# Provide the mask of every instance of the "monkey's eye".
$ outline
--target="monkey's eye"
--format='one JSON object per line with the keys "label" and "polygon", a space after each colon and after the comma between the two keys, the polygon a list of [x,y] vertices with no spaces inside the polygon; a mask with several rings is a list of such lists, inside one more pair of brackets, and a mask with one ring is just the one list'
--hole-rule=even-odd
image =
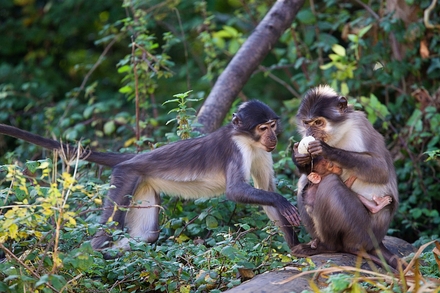
{"label": "monkey's eye", "polygon": [[269,128],[266,126],[261,126],[260,129],[261,131],[265,131]]}
{"label": "monkey's eye", "polygon": [[317,126],[323,126],[324,125],[324,121],[322,119],[318,119],[314,121],[314,125]]}

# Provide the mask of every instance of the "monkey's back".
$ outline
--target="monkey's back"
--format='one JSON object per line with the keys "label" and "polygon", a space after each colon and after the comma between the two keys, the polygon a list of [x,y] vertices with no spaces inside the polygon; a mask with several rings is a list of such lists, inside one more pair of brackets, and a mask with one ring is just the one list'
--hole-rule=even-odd
{"label": "monkey's back", "polygon": [[[179,141],[165,145],[149,152],[140,154],[129,160],[122,163],[120,165],[131,166],[142,178],[140,184],[149,184],[155,191],[173,195],[182,196],[186,198],[194,198],[218,196],[225,192],[226,181],[225,177],[226,169],[230,161],[236,159],[237,150],[235,144],[231,142],[230,131],[231,133],[231,126],[227,125],[208,135],[197,138]],[[220,135],[222,139],[222,143],[218,143]]]}

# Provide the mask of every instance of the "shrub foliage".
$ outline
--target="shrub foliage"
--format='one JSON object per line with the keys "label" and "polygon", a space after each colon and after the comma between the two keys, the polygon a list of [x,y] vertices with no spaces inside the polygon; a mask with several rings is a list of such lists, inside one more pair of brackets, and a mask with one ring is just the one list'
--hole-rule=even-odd
{"label": "shrub foliage", "polygon": [[[73,143],[78,142],[98,150],[128,152],[148,151],[165,143],[198,135],[193,132],[195,109],[200,106],[218,76],[274,2],[263,0],[241,1],[141,1],[135,0],[113,1],[66,0],[56,3],[52,1],[5,0],[0,3],[0,108],[0,122]],[[111,260],[104,260],[102,254],[91,249],[90,238],[99,227],[97,221],[108,186],[110,171],[56,153],[52,154],[29,144],[0,136],[1,173],[0,208],[0,249],[4,254],[0,264],[0,291],[5,292],[143,292],[148,291],[187,292],[222,291],[239,283],[247,276],[291,263],[308,265],[292,257],[277,228],[270,223],[260,208],[235,204],[222,197],[209,200],[186,201],[164,195],[161,216],[161,236],[156,244],[132,242],[133,251]],[[440,45],[438,7],[428,14],[428,27],[422,19],[432,0],[412,1],[388,1],[325,1],[321,3],[307,2],[241,92],[238,100],[257,98],[266,102],[281,115],[284,130],[274,157],[279,191],[295,204],[295,185],[298,175],[289,157],[288,146],[290,140],[298,140],[294,120],[300,97],[309,88],[322,83],[330,84],[366,113],[370,121],[383,135],[394,157],[400,192],[400,208],[388,233],[419,245],[440,235],[439,127],[440,123]],[[300,237],[307,242],[307,235],[301,231]]]}

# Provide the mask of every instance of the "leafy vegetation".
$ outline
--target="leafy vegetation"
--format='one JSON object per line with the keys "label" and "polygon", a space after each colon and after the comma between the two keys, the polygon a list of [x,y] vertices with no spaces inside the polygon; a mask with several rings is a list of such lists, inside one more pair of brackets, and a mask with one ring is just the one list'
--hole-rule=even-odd
{"label": "leafy vegetation", "polygon": [[[76,0],[54,1],[6,0],[0,3],[0,85],[0,122],[16,126],[39,134],[89,146],[99,150],[130,152],[146,151],[172,141],[198,135],[192,131],[194,114],[216,79],[237,50],[271,6],[273,1],[263,0],[241,1],[150,1],[126,0],[121,2]],[[238,284],[247,276],[290,264],[307,265],[304,260],[292,258],[277,228],[270,223],[260,208],[234,204],[223,197],[208,200],[185,201],[163,195],[160,239],[154,245],[132,242],[133,251],[113,260],[104,260],[101,253],[92,251],[89,241],[98,228],[97,219],[108,185],[109,169],[100,169],[62,154],[51,154],[26,143],[1,136],[0,249],[6,254],[0,264],[0,292],[141,292],[148,291],[187,292],[223,291]],[[365,111],[369,119],[383,135],[394,157],[400,192],[400,207],[389,232],[419,246],[440,235],[439,129],[440,121],[440,51],[438,29],[426,28],[422,20],[424,10],[431,4],[430,0],[398,2],[410,8],[410,13],[405,15],[386,9],[383,2],[345,1],[306,2],[295,20],[243,89],[239,99],[257,98],[266,102],[283,117],[284,132],[274,157],[279,191],[294,203],[297,174],[288,152],[289,141],[298,139],[295,129],[294,118],[301,94],[311,87],[321,83],[328,83],[347,96],[356,107]],[[426,252],[420,274],[438,278],[438,267],[432,253]],[[345,277],[334,277],[328,284],[346,291],[363,282],[355,275],[348,286]],[[385,282],[383,288],[401,293],[393,284]],[[438,13],[432,13],[430,21],[439,24]],[[302,231],[299,237],[305,242],[308,236]],[[387,0],[390,8],[396,2]]]}

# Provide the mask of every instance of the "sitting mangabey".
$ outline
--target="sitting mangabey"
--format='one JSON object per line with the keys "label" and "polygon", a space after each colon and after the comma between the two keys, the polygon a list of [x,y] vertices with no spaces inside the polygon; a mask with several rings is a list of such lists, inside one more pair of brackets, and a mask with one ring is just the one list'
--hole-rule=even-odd
{"label": "sitting mangabey", "polygon": [[[311,214],[313,207],[317,186],[321,181],[324,176],[331,174],[342,175],[342,168],[336,165],[321,156],[313,159],[313,170],[307,177],[309,181],[309,185],[306,190],[304,196],[305,206],[308,213]],[[358,198],[371,213],[377,213],[383,208],[388,205],[393,201],[391,196],[378,197],[373,195],[371,201],[360,194],[357,194]],[[351,189],[353,184],[357,177],[351,176],[345,181],[345,185]]]}
{"label": "sitting mangabey", "polygon": [[[312,136],[316,139],[308,143],[307,154],[298,152],[298,143],[294,145],[292,159],[302,175],[298,182],[298,206],[303,224],[313,239],[320,239],[316,248],[306,243],[295,246],[292,250],[292,254],[298,256],[308,256],[322,253],[345,252],[368,257],[378,264],[382,264],[379,252],[389,264],[396,269],[398,265],[397,256],[390,252],[383,243],[391,221],[398,207],[398,199],[397,180],[392,157],[386,146],[383,136],[372,126],[363,112],[354,110],[345,97],[338,95],[330,86],[319,86],[308,91],[302,100],[296,117],[298,130],[302,137]],[[321,156],[342,168],[342,175],[330,174],[324,176],[316,188],[314,205],[310,215],[306,209],[304,196],[308,181],[307,176],[312,169],[312,159]],[[357,193],[372,200],[373,195],[380,197],[391,196],[392,202],[375,213],[371,213],[360,200]],[[346,186],[345,181],[351,177],[357,178],[350,189]]]}

